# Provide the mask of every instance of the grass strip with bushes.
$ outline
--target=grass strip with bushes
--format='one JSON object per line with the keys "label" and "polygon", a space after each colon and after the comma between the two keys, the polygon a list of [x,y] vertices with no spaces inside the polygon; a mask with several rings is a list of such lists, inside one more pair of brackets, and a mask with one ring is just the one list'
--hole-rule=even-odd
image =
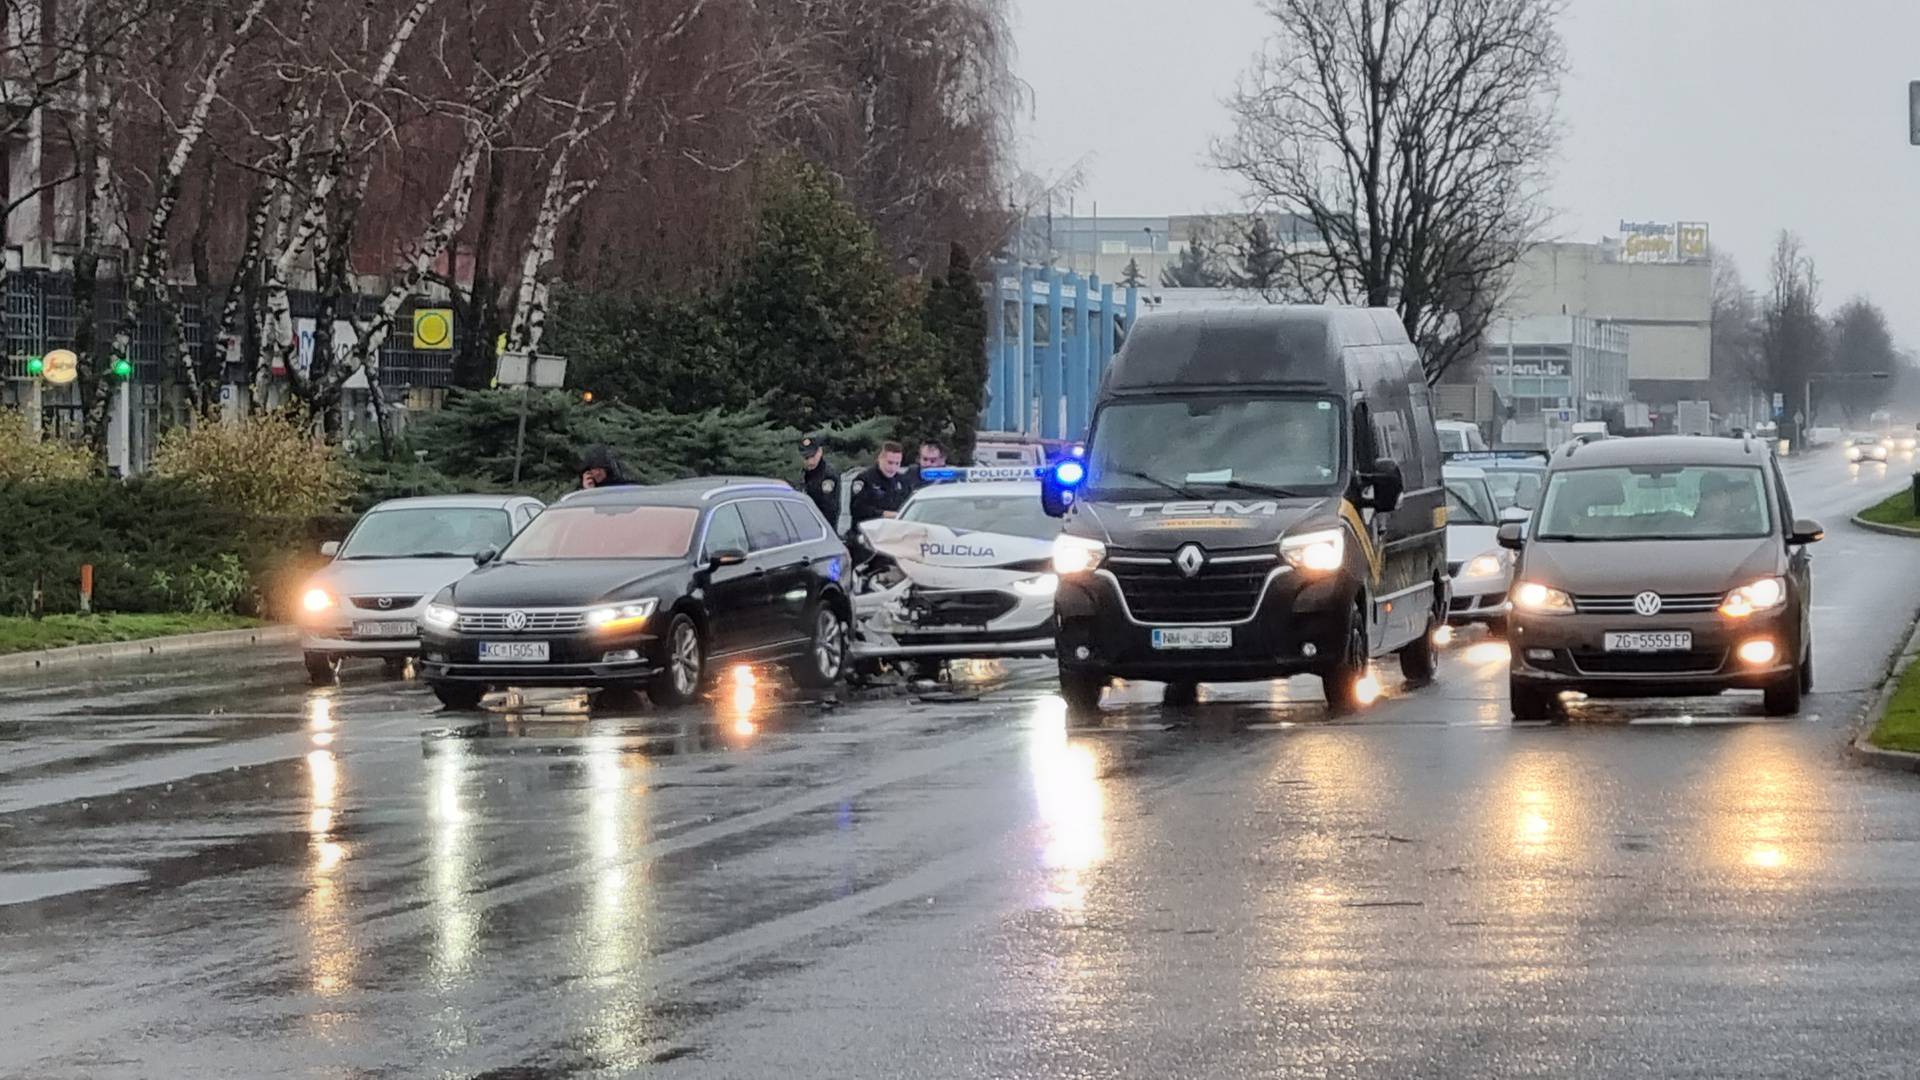
{"label": "grass strip with bushes", "polygon": [[1889,701],[1887,711],[1868,738],[1872,744],[1883,749],[1913,752],[1920,752],[1920,663],[1912,663],[1901,674],[1894,693]]}
{"label": "grass strip with bushes", "polygon": [[1904,490],[1860,512],[1859,516],[1862,520],[1878,524],[1897,526],[1920,530],[1920,515],[1915,514],[1914,496],[1911,490]]}
{"label": "grass strip with bushes", "polygon": [[257,619],[221,613],[186,614],[49,615],[40,620],[18,617],[0,618],[0,655],[70,646],[144,640],[188,634],[243,629],[264,625]]}

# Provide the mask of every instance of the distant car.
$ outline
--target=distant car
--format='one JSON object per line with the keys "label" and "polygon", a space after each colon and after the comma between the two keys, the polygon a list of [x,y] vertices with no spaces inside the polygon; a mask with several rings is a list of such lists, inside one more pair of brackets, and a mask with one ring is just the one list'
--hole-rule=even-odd
{"label": "distant car", "polygon": [[1442,455],[1487,450],[1488,446],[1479,427],[1471,422],[1452,420],[1442,420],[1434,422]]}
{"label": "distant car", "polygon": [[421,676],[449,709],[475,708],[489,689],[527,686],[645,691],[657,704],[681,705],[702,693],[720,662],[783,662],[801,685],[826,688],[842,678],[847,652],[849,554],[808,500],[782,481],[753,478],[707,478],[654,486],[613,487],[575,493],[549,509],[480,568],[439,592],[423,611]]}
{"label": "distant car", "polygon": [[303,657],[309,677],[317,683],[333,682],[346,658],[385,660],[390,673],[402,672],[408,659],[419,654],[418,624],[427,601],[450,583],[474,569],[474,556],[502,548],[543,510],[540,500],[522,496],[461,495],[395,499],[376,505],[358,521],[344,541],[323,545],[321,551],[334,560],[307,581],[300,600]]}
{"label": "distant car", "polygon": [[1447,507],[1447,569],[1451,581],[1450,624],[1483,623],[1498,632],[1504,630],[1506,605],[1512,567],[1512,553],[1498,545],[1499,513],[1485,473],[1479,468],[1448,463],[1443,470]]}
{"label": "distant car", "polygon": [[1888,460],[1889,448],[1879,435],[1861,433],[1850,437],[1847,441],[1844,452],[1848,461],[1855,463],[1869,461],[1884,463]]}
{"label": "distant car", "polygon": [[1053,542],[1063,524],[1045,513],[1038,496],[1039,484],[1032,467],[927,470],[923,477],[932,482],[915,493],[896,519],[869,521],[861,527],[866,543],[893,565],[864,582],[855,598],[857,659],[997,657],[1041,657],[1053,655],[1053,599],[1058,583],[1051,564]]}
{"label": "distant car", "polygon": [[1523,450],[1495,450],[1482,452],[1448,454],[1447,463],[1475,467],[1483,472],[1502,521],[1525,520],[1527,513],[1536,505],[1548,459],[1545,451]]}
{"label": "distant car", "polygon": [[1779,461],[1753,440],[1660,436],[1569,447],[1554,455],[1530,530],[1514,522],[1501,526],[1500,543],[1518,555],[1510,594],[1510,703],[1514,720],[1555,720],[1563,690],[1599,697],[1661,697],[1716,694],[1729,689],[1761,689],[1768,715],[1793,715],[1812,683],[1811,562],[1806,547],[1823,536],[1818,522],[1794,518]]}

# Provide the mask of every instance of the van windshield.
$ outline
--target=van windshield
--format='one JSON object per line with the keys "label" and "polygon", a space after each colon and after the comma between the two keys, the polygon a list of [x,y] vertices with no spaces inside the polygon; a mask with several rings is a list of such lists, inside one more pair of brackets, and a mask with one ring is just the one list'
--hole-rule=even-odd
{"label": "van windshield", "polygon": [[1147,492],[1164,495],[1214,488],[1322,494],[1338,486],[1342,447],[1341,410],[1327,399],[1233,396],[1112,403],[1104,407],[1098,416],[1089,450],[1088,493]]}

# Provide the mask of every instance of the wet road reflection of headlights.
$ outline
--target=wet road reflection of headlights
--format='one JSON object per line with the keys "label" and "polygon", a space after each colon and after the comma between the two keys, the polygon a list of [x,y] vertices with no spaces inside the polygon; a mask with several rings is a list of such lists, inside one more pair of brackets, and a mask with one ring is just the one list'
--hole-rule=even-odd
{"label": "wet road reflection of headlights", "polygon": [[1040,835],[1038,849],[1040,865],[1046,876],[1046,891],[1040,902],[1054,909],[1077,911],[1085,907],[1087,887],[1083,875],[1106,859],[1104,790],[1099,779],[1100,763],[1092,743],[1071,741],[1066,733],[1064,701],[1048,696],[1036,704],[1029,745],[1029,759]]}
{"label": "wet road reflection of headlights", "polygon": [[341,909],[342,897],[338,876],[350,853],[347,845],[331,837],[340,787],[339,762],[331,751],[316,748],[305,756],[308,785],[310,862],[307,877],[307,891],[299,915],[302,924],[310,985],[315,993],[331,997],[348,989],[356,959],[348,924]]}

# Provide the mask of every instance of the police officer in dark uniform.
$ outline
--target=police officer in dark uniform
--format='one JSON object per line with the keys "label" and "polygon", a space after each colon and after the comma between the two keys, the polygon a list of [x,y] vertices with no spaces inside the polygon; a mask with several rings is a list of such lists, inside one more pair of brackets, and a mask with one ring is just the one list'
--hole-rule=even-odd
{"label": "police officer in dark uniform", "polygon": [[865,470],[853,481],[850,506],[852,522],[855,527],[868,520],[896,517],[911,492],[907,477],[901,472],[902,449],[899,443],[889,441],[882,444],[873,464]]}
{"label": "police officer in dark uniform", "polygon": [[808,435],[800,440],[800,450],[804,463],[803,486],[806,494],[830,526],[837,531],[840,510],[839,499],[839,483],[826,459],[823,439],[817,435]]}

